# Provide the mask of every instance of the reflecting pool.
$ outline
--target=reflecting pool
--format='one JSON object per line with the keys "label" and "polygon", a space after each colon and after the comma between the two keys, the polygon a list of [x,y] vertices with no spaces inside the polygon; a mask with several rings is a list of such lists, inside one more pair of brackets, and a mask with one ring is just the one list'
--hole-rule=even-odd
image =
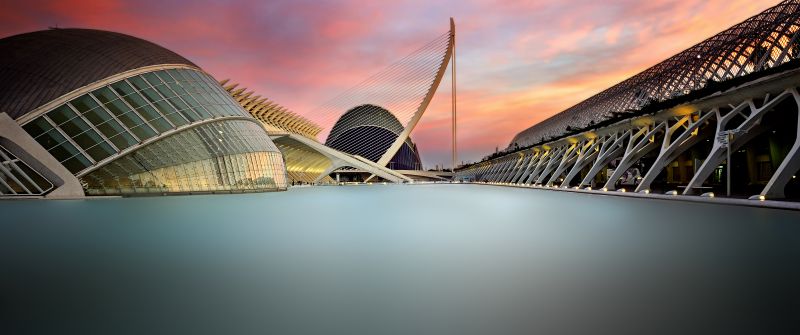
{"label": "reflecting pool", "polygon": [[0,207],[0,333],[165,334],[617,334],[800,333],[800,212],[476,185],[377,185],[367,186],[296,188],[289,192],[68,201],[2,201]]}

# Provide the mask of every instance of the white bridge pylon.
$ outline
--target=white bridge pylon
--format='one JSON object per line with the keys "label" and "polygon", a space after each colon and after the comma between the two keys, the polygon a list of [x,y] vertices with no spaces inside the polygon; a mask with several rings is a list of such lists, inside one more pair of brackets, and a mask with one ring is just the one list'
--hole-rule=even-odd
{"label": "white bridge pylon", "polygon": [[[327,143],[341,139],[344,133],[349,132],[358,139],[348,139],[344,144],[339,144],[338,150],[371,158],[379,166],[387,166],[407,141],[411,133],[428,107],[440,84],[453,55],[455,40],[455,24],[451,17],[448,31],[389,66],[320,106],[304,116],[322,127],[317,139],[322,143]],[[365,124],[352,124],[345,121],[339,122],[347,112],[360,107],[368,110],[372,108],[375,112],[358,121]],[[391,116],[378,112],[379,110],[388,111]],[[376,146],[375,143],[386,143],[386,146]],[[334,132],[334,125],[339,125]],[[367,128],[376,130],[370,132]]]}

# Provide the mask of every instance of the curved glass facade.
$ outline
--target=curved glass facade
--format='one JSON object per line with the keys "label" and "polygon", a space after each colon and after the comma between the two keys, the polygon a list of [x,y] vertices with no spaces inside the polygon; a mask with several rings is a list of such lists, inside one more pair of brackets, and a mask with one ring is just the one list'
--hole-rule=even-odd
{"label": "curved glass facade", "polygon": [[[192,124],[219,118],[240,117],[251,118],[213,78],[200,71],[184,68],[174,68],[143,73],[119,80],[80,96],[51,110],[23,125],[24,129],[69,170],[81,179],[88,194],[113,194],[171,192],[257,190],[285,188],[285,173],[280,153],[256,121],[223,122],[205,123],[196,127]],[[190,164],[215,159],[220,161],[215,168],[201,170]],[[210,131],[218,131],[216,140],[224,141],[223,149],[216,149],[208,144]],[[196,150],[198,143],[207,143],[206,153]],[[156,153],[167,156],[161,158],[151,157]],[[147,160],[131,165],[131,160]],[[190,141],[184,144],[175,142],[180,139]],[[186,183],[198,183],[194,187]]]}
{"label": "curved glass facade", "polygon": [[135,150],[81,177],[88,195],[100,195],[150,193],[173,193],[235,191],[254,191],[286,188],[286,177],[280,152],[264,133],[263,129],[254,122],[242,120],[226,120],[203,124],[169,136]]}

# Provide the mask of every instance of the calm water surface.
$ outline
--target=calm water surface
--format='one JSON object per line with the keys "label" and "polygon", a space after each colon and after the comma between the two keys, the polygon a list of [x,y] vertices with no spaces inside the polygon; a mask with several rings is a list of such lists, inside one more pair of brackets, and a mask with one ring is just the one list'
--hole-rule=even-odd
{"label": "calm water surface", "polygon": [[280,193],[63,201],[0,201],[0,334],[610,334],[800,334],[800,212],[624,198],[476,185],[388,185],[370,186],[301,188]]}

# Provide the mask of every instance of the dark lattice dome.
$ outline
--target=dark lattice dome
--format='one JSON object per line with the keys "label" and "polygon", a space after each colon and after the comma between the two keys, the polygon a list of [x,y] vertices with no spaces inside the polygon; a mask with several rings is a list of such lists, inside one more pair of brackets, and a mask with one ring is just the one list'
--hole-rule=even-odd
{"label": "dark lattice dome", "polygon": [[168,64],[182,64],[195,66],[190,61],[175,53],[151,42],[127,35],[113,32],[88,29],[50,29],[11,36],[0,40],[0,112],[5,112],[16,119],[45,104],[65,94],[81,87],[125,71],[151,65]]}
{"label": "dark lattice dome", "polygon": [[[392,113],[384,108],[369,104],[364,104],[351,109],[341,116],[332,129],[325,144],[332,148],[351,154],[358,155],[373,161],[377,162],[380,158],[389,148],[403,130],[403,126]],[[388,167],[399,170],[421,170],[421,162],[416,146],[409,137],[404,142],[402,146],[389,162]]]}

